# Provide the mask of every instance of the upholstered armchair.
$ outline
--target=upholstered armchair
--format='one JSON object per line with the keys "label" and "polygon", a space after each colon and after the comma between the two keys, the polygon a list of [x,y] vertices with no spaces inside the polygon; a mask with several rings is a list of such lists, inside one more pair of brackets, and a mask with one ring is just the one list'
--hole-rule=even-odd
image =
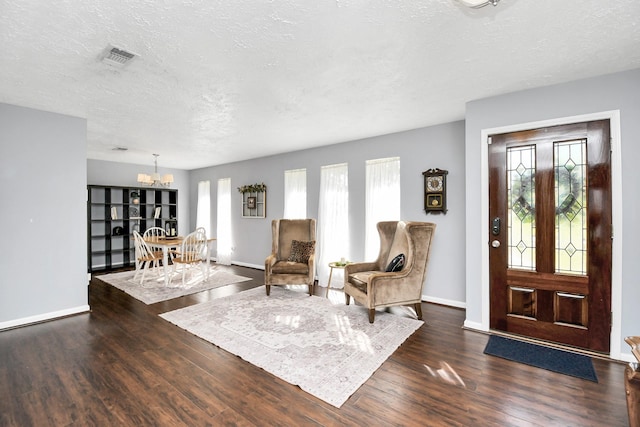
{"label": "upholstered armchair", "polygon": [[432,240],[436,225],[432,223],[418,222],[390,221],[377,223],[380,240],[380,251],[377,259],[373,262],[353,263],[346,266],[344,272],[344,289],[347,306],[351,297],[369,310],[369,323],[374,322],[376,308],[381,308],[400,305],[413,305],[418,319],[422,319],[421,302],[422,291]]}
{"label": "upholstered armchair", "polygon": [[270,286],[275,285],[308,285],[310,295],[312,296],[315,274],[316,219],[278,219],[272,221],[272,251],[265,261],[265,278],[266,294],[270,296]]}

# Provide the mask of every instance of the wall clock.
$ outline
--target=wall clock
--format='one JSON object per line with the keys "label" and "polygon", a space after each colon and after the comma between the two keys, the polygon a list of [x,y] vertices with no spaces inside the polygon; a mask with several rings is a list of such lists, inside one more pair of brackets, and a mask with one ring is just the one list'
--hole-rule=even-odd
{"label": "wall clock", "polygon": [[448,171],[436,168],[433,168],[423,172],[424,182],[424,208],[426,213],[447,212],[446,193],[446,179]]}

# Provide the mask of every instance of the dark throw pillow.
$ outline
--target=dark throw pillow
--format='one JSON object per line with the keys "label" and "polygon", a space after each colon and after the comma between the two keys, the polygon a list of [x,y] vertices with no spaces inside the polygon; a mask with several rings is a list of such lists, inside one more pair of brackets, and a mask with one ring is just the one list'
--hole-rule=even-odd
{"label": "dark throw pillow", "polygon": [[392,260],[386,268],[386,272],[394,272],[401,271],[404,266],[405,262],[405,256],[404,254],[400,254],[395,257]]}
{"label": "dark throw pillow", "polygon": [[292,240],[291,252],[287,261],[302,263],[307,263],[310,256],[314,253],[315,241],[304,241]]}

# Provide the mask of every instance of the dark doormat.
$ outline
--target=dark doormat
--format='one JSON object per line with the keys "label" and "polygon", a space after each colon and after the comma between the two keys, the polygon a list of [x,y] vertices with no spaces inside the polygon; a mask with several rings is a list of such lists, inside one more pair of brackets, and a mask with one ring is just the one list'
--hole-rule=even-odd
{"label": "dark doormat", "polygon": [[587,356],[544,346],[492,335],[490,336],[486,347],[484,353],[563,374],[576,377],[595,382],[598,382],[591,358]]}

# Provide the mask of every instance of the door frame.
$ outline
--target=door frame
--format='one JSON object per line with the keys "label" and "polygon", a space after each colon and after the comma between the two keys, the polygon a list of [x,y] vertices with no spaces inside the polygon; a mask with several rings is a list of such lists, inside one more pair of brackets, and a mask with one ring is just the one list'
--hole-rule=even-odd
{"label": "door frame", "polygon": [[614,359],[621,360],[621,340],[622,278],[622,184],[620,130],[620,110],[615,110],[600,112],[518,124],[492,128],[482,129],[480,138],[481,150],[481,186],[482,190],[480,211],[481,231],[479,244],[481,248],[481,290],[482,294],[481,311],[481,330],[489,332],[490,326],[489,246],[489,210],[488,167],[489,135],[584,122],[599,120],[610,120],[611,151],[612,218],[614,234],[612,244],[612,281],[611,298],[612,324],[610,338],[610,351],[609,356]]}

